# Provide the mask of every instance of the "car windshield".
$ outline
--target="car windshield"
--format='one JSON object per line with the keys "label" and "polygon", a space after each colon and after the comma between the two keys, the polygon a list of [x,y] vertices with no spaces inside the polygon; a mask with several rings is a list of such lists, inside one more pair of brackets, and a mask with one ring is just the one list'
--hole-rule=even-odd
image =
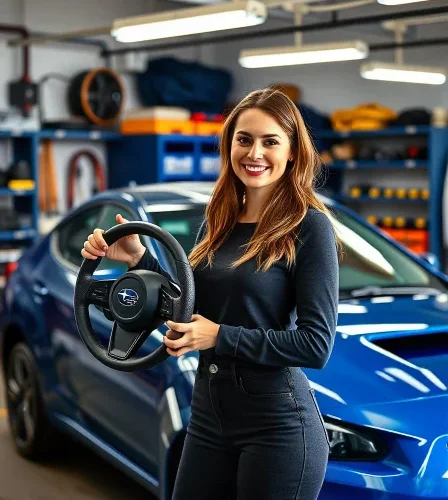
{"label": "car windshield", "polygon": [[197,233],[204,217],[205,206],[197,205],[188,205],[172,204],[164,206],[162,205],[150,205],[146,207],[147,213],[153,220],[155,224],[164,229],[173,235],[181,245],[188,256],[195,243]]}
{"label": "car windshield", "polygon": [[[372,296],[384,294],[423,293],[435,293],[447,291],[442,281],[433,275],[403,252],[398,249],[386,239],[344,211],[331,207],[333,215],[332,220],[344,247],[344,256],[340,265],[340,289],[341,299],[358,296]],[[191,205],[148,205],[146,210],[155,223],[172,234],[179,242],[188,255],[194,245],[197,232],[203,219],[205,206]]]}
{"label": "car windshield", "polygon": [[433,289],[433,293],[446,292],[446,288],[441,281],[380,235],[344,211],[330,208],[334,215],[332,219],[343,244],[344,254],[340,267],[340,286],[341,298],[347,295],[354,296],[364,296],[397,293],[418,293],[418,289],[423,289],[427,292]]}

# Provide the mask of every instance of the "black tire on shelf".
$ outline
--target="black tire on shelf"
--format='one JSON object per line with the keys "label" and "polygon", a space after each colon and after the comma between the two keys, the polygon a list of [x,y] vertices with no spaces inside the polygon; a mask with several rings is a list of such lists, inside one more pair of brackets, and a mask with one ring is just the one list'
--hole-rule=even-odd
{"label": "black tire on shelf", "polygon": [[5,385],[9,427],[18,453],[28,459],[37,461],[52,458],[62,446],[64,442],[63,436],[50,425],[43,399],[34,357],[29,347],[21,341],[13,347],[6,358]]}

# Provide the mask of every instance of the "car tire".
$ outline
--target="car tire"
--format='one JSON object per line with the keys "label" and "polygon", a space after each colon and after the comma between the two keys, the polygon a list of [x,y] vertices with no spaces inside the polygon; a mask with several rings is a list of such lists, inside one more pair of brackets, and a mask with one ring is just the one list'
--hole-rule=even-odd
{"label": "car tire", "polygon": [[25,458],[37,461],[51,458],[61,446],[61,435],[50,425],[44,403],[34,356],[28,346],[21,342],[12,347],[7,357],[5,367],[5,387],[8,415],[8,422],[17,452]]}

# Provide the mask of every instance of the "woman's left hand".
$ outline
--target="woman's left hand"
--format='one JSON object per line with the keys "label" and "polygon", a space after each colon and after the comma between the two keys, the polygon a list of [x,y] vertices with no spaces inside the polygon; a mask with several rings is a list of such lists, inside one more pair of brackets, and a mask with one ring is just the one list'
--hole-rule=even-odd
{"label": "woman's left hand", "polygon": [[[212,348],[217,344],[218,333],[220,325],[213,322],[200,315],[193,314],[190,323],[178,323],[171,321],[165,322],[170,329],[168,330],[163,338],[163,342],[167,347],[167,351],[170,355],[178,357],[190,351],[201,350]],[[179,339],[179,333],[184,335]]]}

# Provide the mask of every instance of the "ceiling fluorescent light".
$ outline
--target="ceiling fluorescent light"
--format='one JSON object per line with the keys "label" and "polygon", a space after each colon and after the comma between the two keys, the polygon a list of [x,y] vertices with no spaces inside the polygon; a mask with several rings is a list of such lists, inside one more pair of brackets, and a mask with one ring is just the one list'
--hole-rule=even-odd
{"label": "ceiling fluorescent light", "polygon": [[181,9],[150,15],[114,20],[111,33],[117,41],[126,43],[175,37],[215,31],[253,26],[263,23],[267,16],[267,8],[261,1],[253,0],[243,1],[236,0],[213,5]]}
{"label": "ceiling fluorescent light", "polygon": [[317,44],[308,44],[286,47],[276,47],[272,48],[244,50],[240,52],[239,63],[246,68],[257,68],[308,64],[330,62],[364,59],[368,54],[368,47],[363,41],[352,41],[348,42]]}
{"label": "ceiling fluorescent light", "polygon": [[443,68],[419,66],[404,65],[379,62],[369,62],[362,65],[360,70],[362,77],[367,79],[397,82],[414,83],[436,85],[440,85],[446,82],[447,75],[447,71]]}
{"label": "ceiling fluorescent light", "polygon": [[420,2],[427,1],[429,0],[377,0],[377,1],[379,4],[391,6],[400,5]]}

